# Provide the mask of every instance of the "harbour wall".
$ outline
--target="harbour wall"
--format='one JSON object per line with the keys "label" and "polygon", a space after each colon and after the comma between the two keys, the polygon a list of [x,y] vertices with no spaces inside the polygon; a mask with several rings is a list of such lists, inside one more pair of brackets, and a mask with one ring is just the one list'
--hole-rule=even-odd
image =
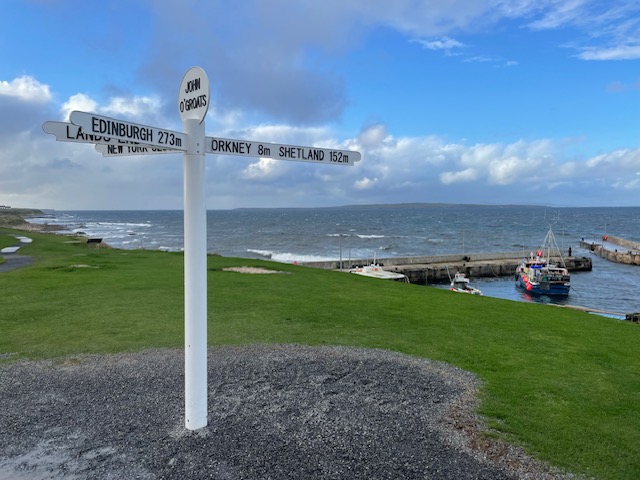
{"label": "harbour wall", "polygon": [[640,244],[622,238],[607,235],[602,238],[602,243],[599,243],[582,240],[580,246],[607,260],[618,263],[633,265],[640,265]]}
{"label": "harbour wall", "polygon": [[[386,270],[401,273],[407,276],[410,282],[418,284],[445,283],[457,272],[465,273],[469,278],[515,276],[516,269],[522,260],[522,252],[501,252],[496,253],[468,254],[455,254],[439,256],[395,257],[377,259],[377,263]],[[358,265],[366,265],[372,263],[368,260],[352,260],[348,261],[342,260],[342,269],[339,261],[317,262],[308,262],[303,265],[317,268],[339,270],[347,270]],[[591,259],[587,257],[569,257],[564,259],[565,266],[571,271],[590,271],[592,267]],[[551,257],[550,263],[561,263],[559,258]]]}
{"label": "harbour wall", "polygon": [[625,247],[632,250],[636,251],[636,253],[640,252],[640,243],[638,243],[618,237],[612,236],[606,236],[608,242],[617,245]]}

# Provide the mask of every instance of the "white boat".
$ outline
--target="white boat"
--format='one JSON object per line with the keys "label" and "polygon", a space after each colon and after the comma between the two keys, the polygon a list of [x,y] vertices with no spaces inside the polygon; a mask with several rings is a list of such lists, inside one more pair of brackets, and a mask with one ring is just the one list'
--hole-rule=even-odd
{"label": "white boat", "polygon": [[464,273],[457,272],[451,282],[450,290],[455,292],[471,294],[482,295],[481,291],[471,285],[469,278],[466,277]]}
{"label": "white boat", "polygon": [[348,272],[364,276],[381,279],[403,281],[408,283],[408,279],[405,275],[401,273],[384,270],[381,266],[375,263],[365,266],[361,266],[350,269]]}

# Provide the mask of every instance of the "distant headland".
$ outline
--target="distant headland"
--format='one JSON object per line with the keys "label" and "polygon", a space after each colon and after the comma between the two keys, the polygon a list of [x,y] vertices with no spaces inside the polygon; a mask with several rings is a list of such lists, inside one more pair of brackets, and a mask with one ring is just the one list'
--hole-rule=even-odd
{"label": "distant headland", "polygon": [[26,219],[32,217],[43,216],[44,212],[38,209],[24,208],[14,208],[3,206],[5,207],[0,208],[0,227],[32,231],[54,231],[59,230],[62,228],[56,225],[38,224],[29,223]]}

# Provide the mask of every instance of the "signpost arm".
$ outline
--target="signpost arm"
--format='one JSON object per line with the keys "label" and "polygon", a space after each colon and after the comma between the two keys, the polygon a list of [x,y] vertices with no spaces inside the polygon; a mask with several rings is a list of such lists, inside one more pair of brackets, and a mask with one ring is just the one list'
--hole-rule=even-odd
{"label": "signpost arm", "polygon": [[191,431],[207,426],[207,242],[204,157],[205,153],[205,126],[196,119],[183,119],[183,127],[186,134],[188,148],[184,156],[184,253],[185,297],[185,427]]}

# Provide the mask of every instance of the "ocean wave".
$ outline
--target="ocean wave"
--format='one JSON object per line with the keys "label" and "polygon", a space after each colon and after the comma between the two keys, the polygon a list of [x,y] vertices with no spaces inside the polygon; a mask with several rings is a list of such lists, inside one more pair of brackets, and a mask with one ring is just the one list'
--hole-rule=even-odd
{"label": "ocean wave", "polygon": [[383,238],[387,237],[385,235],[367,234],[361,234],[351,233],[347,234],[343,233],[332,233],[330,234],[326,234],[327,236],[332,237],[357,237],[363,239],[376,239]]}
{"label": "ocean wave", "polygon": [[252,253],[271,260],[282,263],[297,263],[314,262],[333,261],[337,258],[318,255],[307,255],[285,252],[276,252],[265,250],[247,249],[247,252]]}
{"label": "ocean wave", "polygon": [[94,227],[111,228],[115,228],[122,229],[120,228],[139,227],[144,227],[146,228],[154,226],[150,223],[142,223],[120,222],[92,222],[86,224]]}
{"label": "ocean wave", "polygon": [[270,259],[273,253],[274,252],[272,252],[265,250],[247,249],[247,252],[259,255],[260,256]]}

